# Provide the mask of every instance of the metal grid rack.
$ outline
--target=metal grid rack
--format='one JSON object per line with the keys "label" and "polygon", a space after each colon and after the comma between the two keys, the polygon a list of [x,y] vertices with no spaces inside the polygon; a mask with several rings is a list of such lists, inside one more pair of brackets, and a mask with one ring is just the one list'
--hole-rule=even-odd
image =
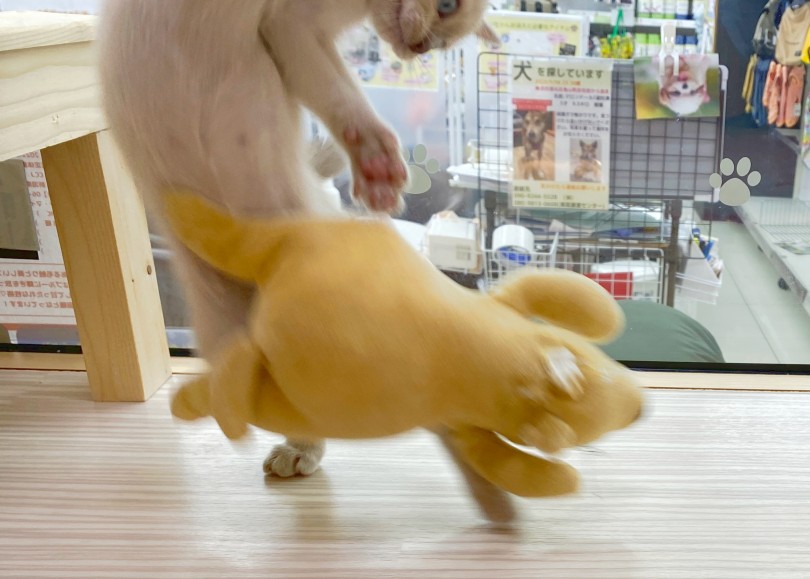
{"label": "metal grid rack", "polygon": [[762,202],[760,209],[759,224],[766,231],[778,242],[785,243],[797,243],[810,244],[810,204],[802,200],[796,199],[770,199]]}
{"label": "metal grid rack", "polygon": [[[481,197],[476,209],[484,231],[485,276],[487,285],[495,285],[505,270],[492,249],[493,231],[503,223],[516,223],[530,229],[534,235],[538,258],[553,252],[553,257],[529,261],[536,267],[565,267],[596,278],[619,299],[652,299],[672,306],[689,254],[682,251],[684,239],[691,236],[691,228],[682,228],[683,201],[711,200],[714,193],[708,181],[722,157],[726,90],[722,81],[720,117],[637,121],[635,115],[634,72],[632,63],[614,61],[610,163],[610,210],[594,212],[515,208],[509,205],[515,125],[521,121],[515,118],[506,76],[513,59],[534,59],[532,55],[481,53],[478,60],[477,142],[470,156],[478,175],[478,187]],[[636,276],[636,282],[643,291],[627,291],[626,275]],[[495,57],[500,63],[495,69],[482,69],[481,63],[485,57],[488,63]]]}

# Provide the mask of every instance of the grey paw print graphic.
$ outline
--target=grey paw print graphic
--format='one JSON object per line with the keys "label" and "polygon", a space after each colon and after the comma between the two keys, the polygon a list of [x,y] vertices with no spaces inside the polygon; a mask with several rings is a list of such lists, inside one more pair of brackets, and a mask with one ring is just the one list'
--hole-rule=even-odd
{"label": "grey paw print graphic", "polygon": [[409,175],[409,183],[404,193],[415,195],[423,194],[429,191],[432,185],[431,175],[436,174],[440,169],[440,163],[435,159],[429,159],[427,147],[421,144],[414,147],[412,152],[406,152],[405,157],[409,159],[408,163]]}
{"label": "grey paw print graphic", "polygon": [[[761,181],[761,174],[757,171],[751,171],[751,159],[744,157],[737,162],[736,169],[734,163],[729,157],[722,160],[720,166],[721,173],[715,173],[710,176],[709,182],[712,187],[720,190],[720,202],[730,206],[739,206],[747,202],[751,196],[751,187],[756,187]],[[736,176],[732,177],[736,170]]]}

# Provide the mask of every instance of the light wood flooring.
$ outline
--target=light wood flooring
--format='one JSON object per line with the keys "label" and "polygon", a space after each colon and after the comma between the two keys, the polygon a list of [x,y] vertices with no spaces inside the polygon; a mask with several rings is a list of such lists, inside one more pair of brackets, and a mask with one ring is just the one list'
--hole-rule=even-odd
{"label": "light wood flooring", "polygon": [[429,579],[588,578],[810,578],[810,393],[650,391],[651,408],[643,422],[588,449],[571,452],[569,459],[581,469],[585,483],[580,495],[561,499],[521,501],[522,519],[508,532],[482,524],[441,450],[429,435],[418,432],[388,440],[331,444],[323,470],[311,478],[291,481],[265,480],[260,467],[265,453],[278,438],[258,432],[248,444],[230,445],[212,423],[176,423],[168,413],[168,386],[146,404],[92,404],[84,373],[0,372],[0,578],[121,578],[424,578]]}

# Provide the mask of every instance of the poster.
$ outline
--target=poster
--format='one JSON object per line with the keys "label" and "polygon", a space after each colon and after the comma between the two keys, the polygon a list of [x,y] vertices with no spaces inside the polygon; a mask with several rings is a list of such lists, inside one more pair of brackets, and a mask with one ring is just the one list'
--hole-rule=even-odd
{"label": "poster", "polygon": [[435,50],[406,61],[401,60],[385,42],[381,40],[371,26],[363,25],[352,29],[342,36],[338,43],[340,52],[347,65],[364,87],[418,90],[435,92],[439,90],[440,67],[440,56]]}
{"label": "poster", "polygon": [[718,54],[695,55],[675,55],[678,60],[677,71],[674,65],[673,57],[668,57],[666,66],[660,66],[658,56],[636,58],[634,62],[635,80],[636,119],[640,120],[681,118],[686,117],[720,117],[720,74]]}
{"label": "poster", "polygon": [[0,259],[0,323],[7,326],[25,324],[48,325],[75,325],[76,321],[69,290],[68,283],[40,154],[36,152],[19,157],[23,163],[38,244],[37,250],[13,259]]}
{"label": "poster", "polygon": [[502,45],[495,50],[481,43],[479,48],[485,53],[479,58],[480,84],[481,89],[486,91],[505,90],[509,84],[509,54],[531,56],[584,56],[587,50],[587,36],[589,29],[589,23],[584,17],[571,15],[522,13],[509,12],[487,14],[486,21],[498,34]]}
{"label": "poster", "polygon": [[612,61],[595,59],[512,59],[513,129],[513,161],[512,202],[515,207],[540,208],[607,209],[609,204]]}

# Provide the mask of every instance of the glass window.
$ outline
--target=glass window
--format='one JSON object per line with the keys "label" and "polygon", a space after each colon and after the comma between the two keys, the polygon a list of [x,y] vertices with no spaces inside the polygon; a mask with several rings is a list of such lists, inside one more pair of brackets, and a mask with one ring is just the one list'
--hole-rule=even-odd
{"label": "glass window", "polygon": [[[374,107],[399,135],[412,174],[404,213],[395,221],[403,236],[457,283],[483,291],[493,288],[511,271],[524,268],[564,268],[589,276],[613,294],[627,315],[627,332],[606,349],[613,357],[639,367],[741,370],[759,368],[810,369],[810,125],[806,69],[810,4],[773,0],[559,0],[555,2],[494,2],[489,20],[504,41],[499,51],[469,39],[448,53],[431,52],[410,63],[398,60],[367,26],[356,27],[341,40],[340,52]],[[79,344],[37,153],[0,163],[0,344]],[[196,344],[182,291],[172,271],[172,252],[156,232],[151,237],[169,344],[180,354],[190,354]],[[345,172],[333,182],[344,203],[349,203],[349,175]],[[453,235],[441,239],[434,230],[453,221]]]}

